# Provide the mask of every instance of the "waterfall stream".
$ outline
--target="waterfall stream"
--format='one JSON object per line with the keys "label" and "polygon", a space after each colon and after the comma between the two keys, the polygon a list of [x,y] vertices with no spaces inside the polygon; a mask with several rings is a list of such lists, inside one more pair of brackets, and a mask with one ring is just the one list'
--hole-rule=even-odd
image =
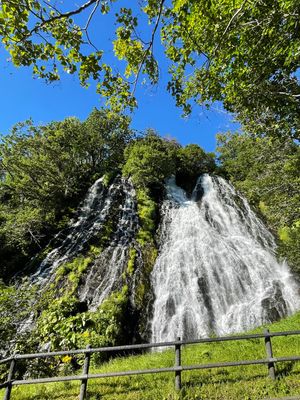
{"label": "waterfall stream", "polygon": [[243,331],[290,314],[300,308],[299,289],[286,263],[277,261],[274,254],[276,247],[273,237],[261,221],[250,208],[246,200],[236,192],[232,186],[221,178],[205,175],[199,178],[191,199],[188,199],[185,192],[175,184],[175,179],[170,179],[166,185],[167,197],[162,206],[163,218],[161,224],[160,251],[153,270],[151,278],[155,300],[153,305],[152,332],[152,341],[156,342],[172,340],[179,336],[182,340],[207,336],[212,333],[221,334]]}
{"label": "waterfall stream", "polygon": [[112,184],[107,188],[103,184],[103,179],[99,178],[90,188],[75,218],[70,224],[68,228],[58,234],[53,241],[53,250],[49,252],[31,278],[34,283],[44,288],[55,279],[55,272],[59,266],[72,260],[82,254],[86,254],[91,244],[98,246],[103,235],[105,225],[110,224],[109,243],[95,258],[78,289],[78,296],[80,301],[86,302],[88,309],[93,311],[115,290],[122,288],[123,282],[122,275],[127,267],[130,246],[134,241],[135,235],[139,226],[136,208],[135,191],[131,182],[124,178],[116,178]]}
{"label": "waterfall stream", "polygon": [[116,230],[113,234],[111,241],[108,247],[101,253],[88,273],[84,283],[80,290],[80,300],[88,303],[90,310],[95,311],[100,304],[104,301],[112,291],[121,288],[123,279],[122,275],[127,267],[129,255],[129,248],[134,242],[135,235],[138,228],[138,219],[136,211],[135,191],[130,181],[122,180],[123,201],[119,207],[119,211],[118,222]]}
{"label": "waterfall stream", "polygon": [[[166,185],[167,197],[162,206],[162,217],[160,227],[160,250],[151,275],[152,290],[154,297],[151,320],[152,342],[172,340],[179,336],[184,339],[219,334],[242,331],[288,315],[300,308],[299,287],[285,262],[279,263],[275,257],[276,246],[272,235],[254,213],[245,199],[227,182],[221,178],[204,175],[198,180],[191,198],[170,179]],[[76,216],[69,226],[57,235],[52,242],[52,249],[32,276],[32,281],[43,290],[54,280],[57,268],[81,255],[86,256],[93,245],[99,246],[104,235],[108,235],[104,246],[96,255],[81,279],[77,294],[80,301],[85,303],[89,310],[94,311],[112,292],[121,290],[124,285],[130,250],[134,248],[137,253],[134,274],[127,279],[134,308],[134,295],[143,266],[141,251],[135,239],[139,226],[135,190],[130,180],[118,177],[109,187],[104,186],[102,178],[97,180],[90,189]]]}
{"label": "waterfall stream", "polygon": [[33,282],[42,286],[48,282],[56,268],[65,262],[70,261],[73,257],[78,255],[83,250],[85,245],[100,229],[103,223],[107,218],[111,203],[112,195],[107,195],[105,186],[102,184],[103,178],[100,178],[91,186],[78,212],[78,217],[70,223],[68,228],[59,233],[54,239],[53,248],[44,259],[37,270],[32,276]]}

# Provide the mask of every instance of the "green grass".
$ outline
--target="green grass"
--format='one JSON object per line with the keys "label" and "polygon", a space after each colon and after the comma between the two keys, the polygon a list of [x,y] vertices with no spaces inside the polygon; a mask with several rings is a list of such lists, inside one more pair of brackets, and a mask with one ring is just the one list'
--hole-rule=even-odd
{"label": "green grass", "polygon": [[[258,400],[275,397],[300,395],[300,363],[287,362],[276,365],[277,380],[273,382],[267,375],[267,365],[223,368],[182,373],[182,389],[180,393],[176,393],[174,389],[174,373],[167,373],[152,375],[142,375],[134,377],[110,378],[89,381],[88,388],[88,400],[175,400],[179,399],[184,400],[190,399],[197,400]],[[252,339],[252,340],[194,345],[185,346],[182,350],[182,365],[265,358],[265,349],[263,339]],[[91,373],[132,370],[174,366],[174,351],[168,350],[163,352],[156,352],[121,358],[115,358],[96,369],[91,367]],[[48,400],[74,400],[78,398],[80,382],[70,382],[18,387],[13,388],[11,400],[29,400],[33,399]],[[272,338],[274,356],[300,355],[300,336]],[[268,326],[271,331],[298,330],[300,325],[300,312],[293,316]],[[251,332],[257,333],[262,332],[262,327]],[[4,396],[1,390],[0,397]]]}

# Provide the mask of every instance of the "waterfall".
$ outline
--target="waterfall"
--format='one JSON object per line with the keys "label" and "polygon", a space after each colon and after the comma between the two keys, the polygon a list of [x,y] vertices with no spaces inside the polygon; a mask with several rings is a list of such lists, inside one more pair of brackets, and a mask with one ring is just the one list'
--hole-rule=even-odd
{"label": "waterfall", "polygon": [[43,289],[55,279],[55,272],[60,265],[71,261],[81,254],[86,255],[91,244],[96,245],[100,242],[106,224],[111,224],[111,232],[108,245],[96,257],[83,279],[84,280],[78,289],[79,300],[86,302],[89,310],[95,310],[112,291],[121,289],[124,284],[122,274],[126,270],[128,261],[129,247],[133,244],[136,232],[139,226],[136,208],[135,191],[131,182],[123,178],[116,178],[112,184],[107,188],[103,185],[103,178],[99,178],[89,190],[84,201],[78,211],[76,218],[69,224],[68,228],[59,233],[55,238],[52,244],[53,249],[47,255],[31,278],[33,282]]}
{"label": "waterfall", "polygon": [[88,273],[84,284],[80,290],[80,300],[88,303],[90,310],[94,311],[113,290],[122,288],[123,280],[124,279],[122,275],[126,270],[128,262],[130,245],[133,245],[136,232],[139,226],[136,210],[135,191],[130,181],[122,179],[121,184],[124,195],[124,199],[119,208],[119,217],[117,226],[110,243],[108,247],[101,253]]}
{"label": "waterfall", "polygon": [[160,250],[151,277],[152,286],[155,298],[153,306],[152,331],[152,341],[156,342],[172,340],[179,336],[183,339],[199,338],[214,333],[219,335],[242,331],[275,320],[292,313],[300,308],[299,289],[285,261],[280,263],[275,258],[276,245],[273,238],[262,222],[254,213],[247,202],[230,184],[220,177],[212,177],[206,174],[199,178],[191,199],[188,199],[186,193],[175,184],[175,179],[170,179],[166,184],[167,197],[162,206],[163,217],[160,230]]}
{"label": "waterfall", "polygon": [[36,271],[32,276],[32,281],[37,284],[44,286],[58,266],[69,261],[83,250],[85,245],[89,240],[97,231],[106,219],[109,211],[112,196],[105,196],[106,189],[102,183],[103,178],[99,178],[90,188],[80,208],[74,221],[70,222],[69,226],[55,237],[52,245],[53,249],[49,252]]}

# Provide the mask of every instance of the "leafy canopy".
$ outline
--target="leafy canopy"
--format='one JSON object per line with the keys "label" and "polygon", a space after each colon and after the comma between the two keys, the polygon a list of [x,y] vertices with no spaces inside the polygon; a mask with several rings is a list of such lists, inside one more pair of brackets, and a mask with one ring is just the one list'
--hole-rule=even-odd
{"label": "leafy canopy", "polygon": [[126,161],[123,167],[123,174],[126,176],[131,176],[133,182],[137,187],[146,188],[161,187],[165,179],[175,173],[176,169],[176,151],[179,146],[178,144],[172,141],[167,141],[159,136],[152,130],[148,130],[145,136],[133,141],[125,150],[125,159]]}
{"label": "leafy canopy", "polygon": [[189,193],[191,193],[199,176],[204,173],[213,173],[216,169],[214,153],[206,153],[202,148],[195,144],[191,144],[183,147],[174,140],[165,139],[157,135],[155,131],[149,129],[144,136],[139,137],[131,142],[125,150],[125,162],[122,170],[124,175],[130,177],[138,191],[138,198],[143,204],[149,194],[152,200],[158,201],[161,197],[164,190],[164,184],[166,179],[174,175],[178,184],[182,187]]}
{"label": "leafy canopy", "polygon": [[[148,79],[151,84],[157,84],[159,77],[158,61],[155,55],[154,44],[158,35],[165,49],[165,54],[170,61],[168,89],[176,99],[176,103],[188,114],[194,102],[209,106],[214,101],[222,101],[226,109],[234,113],[247,129],[260,133],[299,137],[299,109],[300,95],[298,75],[300,30],[299,25],[300,9],[298,0],[172,0],[145,0],[130,7],[121,7],[117,0],[96,0],[80,1],[69,8],[52,0],[47,2],[34,0],[1,0],[0,5],[0,36],[15,65],[32,66],[34,74],[51,81],[59,80],[62,70],[71,74],[78,73],[81,84],[87,87],[90,77],[98,82],[97,91],[107,98],[110,105],[117,111],[125,107],[133,109],[136,105],[135,90],[138,83]],[[113,50],[116,57],[125,62],[124,72],[116,72],[105,61],[105,53],[92,40],[89,30],[90,24],[98,22],[106,14],[115,12],[116,29]],[[149,28],[145,29],[145,19],[149,24]]]}
{"label": "leafy canopy", "polygon": [[176,180],[178,184],[186,189],[190,192],[193,190],[196,181],[199,176],[204,173],[210,173],[214,172],[216,168],[215,161],[215,153],[206,153],[202,148],[195,144],[190,144],[185,147],[179,148],[177,155],[177,165]]}

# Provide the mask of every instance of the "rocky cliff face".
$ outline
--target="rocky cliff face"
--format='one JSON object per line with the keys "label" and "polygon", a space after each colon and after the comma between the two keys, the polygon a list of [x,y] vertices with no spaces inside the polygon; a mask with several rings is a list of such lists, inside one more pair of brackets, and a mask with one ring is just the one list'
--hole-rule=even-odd
{"label": "rocky cliff face", "polygon": [[[121,335],[125,342],[145,340],[149,337],[148,325],[145,310],[148,306],[151,296],[149,285],[149,264],[146,246],[141,246],[137,238],[140,226],[137,208],[137,196],[131,181],[118,176],[111,184],[106,186],[103,178],[97,180],[89,190],[74,219],[70,224],[68,228],[59,233],[51,242],[51,250],[30,275],[31,282],[37,289],[39,299],[50,297],[57,302],[57,307],[61,307],[60,300],[72,303],[63,318],[68,319],[71,315],[88,314],[89,318],[98,315],[104,302],[104,308],[110,301],[114,302],[119,295],[123,296],[122,305],[127,321],[120,319],[125,325]],[[47,299],[44,311],[45,302],[34,301],[34,305],[39,309],[38,314],[50,313],[52,308],[51,300]],[[35,324],[31,315],[24,329]],[[119,341],[119,331],[112,340]],[[114,320],[114,311],[110,316]]]}
{"label": "rocky cliff face", "polygon": [[[276,248],[273,237],[251,210],[247,202],[223,179],[204,175],[198,181],[191,199],[171,179],[166,186],[166,198],[162,205],[156,257],[155,239],[140,240],[142,227],[139,198],[130,180],[118,177],[109,185],[104,185],[104,179],[98,179],[90,189],[76,216],[67,229],[59,233],[50,244],[52,248],[31,276],[31,282],[37,286],[40,300],[35,301],[38,316],[35,322],[37,329],[41,331],[44,323],[44,341],[50,331],[52,347],[83,346],[83,337],[87,343],[94,340],[97,345],[150,340],[161,341],[173,339],[178,336],[192,338],[208,335],[212,332],[223,334],[234,331],[241,331],[292,313],[300,307],[298,286],[284,263],[278,263],[274,255]],[[69,343],[65,341],[64,335],[70,335]]]}

